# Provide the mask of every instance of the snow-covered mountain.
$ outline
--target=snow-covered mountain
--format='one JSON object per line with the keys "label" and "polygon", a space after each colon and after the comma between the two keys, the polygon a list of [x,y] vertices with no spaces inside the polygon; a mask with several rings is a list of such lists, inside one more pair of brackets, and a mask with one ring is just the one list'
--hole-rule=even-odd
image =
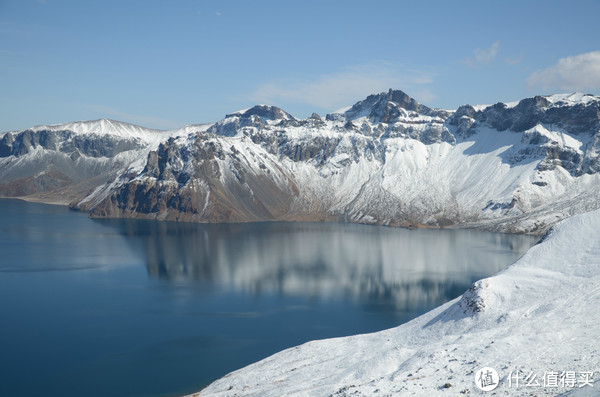
{"label": "snow-covered mountain", "polygon": [[[52,172],[68,176],[73,182],[63,184],[68,187],[87,176],[86,191],[73,194],[75,207],[99,217],[135,217],[206,222],[235,222],[273,220],[344,221],[389,225],[441,227],[454,226],[477,226],[499,231],[541,233],[564,217],[598,208],[599,176],[600,97],[582,94],[539,96],[508,104],[500,103],[490,106],[462,106],[455,111],[432,109],[417,102],[401,91],[392,90],[365,98],[343,112],[301,120],[274,106],[261,105],[229,114],[222,120],[211,125],[189,126],[177,131],[154,131],[106,120],[39,128],[0,136],[0,193],[7,195],[7,187],[16,185],[18,170],[28,169],[25,178],[37,180]],[[69,161],[95,165],[100,170],[73,178],[67,171],[74,166]],[[24,164],[46,164],[58,155],[63,161],[50,170]],[[45,136],[54,134],[59,142],[52,147]]]}
{"label": "snow-covered mountain", "polygon": [[73,201],[79,201],[95,189],[123,172],[135,161],[146,157],[149,150],[156,150],[159,144],[170,136],[186,133],[189,128],[199,129],[201,126],[189,126],[173,131],[160,131],[106,119],[92,121],[76,122],[64,124],[38,126],[19,132],[10,132],[0,133],[0,195],[7,197],[25,197],[67,204]]}

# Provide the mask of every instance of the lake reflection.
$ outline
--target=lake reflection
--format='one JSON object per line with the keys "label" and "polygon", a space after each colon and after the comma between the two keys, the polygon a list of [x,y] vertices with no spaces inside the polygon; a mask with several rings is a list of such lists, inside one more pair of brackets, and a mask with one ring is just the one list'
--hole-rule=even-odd
{"label": "lake reflection", "polygon": [[194,392],[217,378],[281,350],[311,340],[377,331],[397,326],[461,294],[475,280],[486,277],[510,264],[537,240],[533,237],[504,235],[461,230],[410,230],[347,224],[265,223],[212,225],[157,222],[138,220],[91,220],[84,214],[71,212],[62,207],[0,199],[0,350],[1,396],[126,397],[139,396],[172,397]]}
{"label": "lake reflection", "polygon": [[163,279],[179,281],[186,280],[206,283],[255,295],[276,294],[311,298],[348,297],[357,302],[370,303],[402,309],[448,300],[462,293],[473,281],[494,274],[516,259],[530,247],[535,238],[467,230],[411,230],[351,224],[264,223],[238,224],[183,224],[134,220],[98,220],[99,223],[119,230],[135,248],[144,254],[149,275]]}

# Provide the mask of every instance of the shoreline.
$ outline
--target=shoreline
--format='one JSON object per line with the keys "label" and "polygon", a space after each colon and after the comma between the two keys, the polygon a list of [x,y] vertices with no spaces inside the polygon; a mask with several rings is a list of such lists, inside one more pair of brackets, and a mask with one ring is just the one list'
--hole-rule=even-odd
{"label": "shoreline", "polygon": [[[488,224],[484,221],[474,222],[468,222],[460,224],[451,224],[444,226],[440,226],[414,223],[406,221],[402,222],[394,222],[390,224],[340,221],[333,218],[327,219],[322,218],[262,220],[226,222],[206,222],[183,219],[160,219],[156,216],[150,216],[150,214],[137,214],[137,216],[118,216],[114,217],[96,216],[90,216],[91,218],[100,219],[134,219],[173,222],[208,224],[230,224],[243,223],[266,222],[287,222],[328,223],[353,224],[371,226],[376,226],[414,230],[428,229],[435,230],[453,230],[457,229],[474,230],[503,234],[519,234],[537,236],[542,237],[546,232],[529,233],[521,231],[500,231],[495,229],[493,223]],[[52,205],[67,206],[70,210],[81,212],[78,208],[71,208],[72,200],[61,200],[57,198],[51,198],[37,197],[33,195],[28,196],[10,197],[0,197],[0,199],[12,199],[35,203]],[[494,223],[494,220],[489,221]]]}
{"label": "shoreline", "polygon": [[56,199],[52,199],[50,200],[42,198],[29,196],[11,197],[6,197],[2,196],[0,199],[8,199],[19,200],[27,202],[31,202],[35,203],[53,205],[66,206],[68,207],[70,203],[69,202],[61,201]]}

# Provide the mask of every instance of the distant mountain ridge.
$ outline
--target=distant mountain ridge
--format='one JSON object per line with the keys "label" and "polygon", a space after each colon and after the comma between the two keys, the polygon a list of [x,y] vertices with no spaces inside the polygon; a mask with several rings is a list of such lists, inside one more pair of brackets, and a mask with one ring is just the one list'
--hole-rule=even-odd
{"label": "distant mountain ridge", "polygon": [[480,227],[496,231],[541,233],[561,219],[599,207],[600,132],[600,97],[579,93],[532,97],[510,104],[499,103],[489,106],[461,106],[455,111],[427,108],[400,90],[389,90],[361,100],[343,112],[298,119],[276,106],[261,105],[229,114],[219,122],[168,131],[159,131],[108,120],[37,127],[25,131],[0,134],[0,194],[4,196],[28,196],[47,201],[70,202],[72,207],[99,217],[133,217],[202,222],[240,222],[273,220],[346,221],[396,226],[453,227]]}

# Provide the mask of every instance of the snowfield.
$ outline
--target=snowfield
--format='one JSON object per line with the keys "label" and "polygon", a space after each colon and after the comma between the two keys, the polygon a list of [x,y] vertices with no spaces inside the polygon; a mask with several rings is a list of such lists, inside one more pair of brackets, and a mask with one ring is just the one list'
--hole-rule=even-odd
{"label": "snowfield", "polygon": [[[286,350],[227,375],[193,396],[280,396],[449,395],[496,395],[507,396],[552,395],[585,396],[600,395],[600,210],[571,217],[553,227],[543,240],[507,269],[491,277],[478,281],[460,297],[398,327],[376,333],[311,342]],[[484,367],[491,367],[499,373],[499,384],[493,392],[480,391],[475,384],[475,372]]]}

